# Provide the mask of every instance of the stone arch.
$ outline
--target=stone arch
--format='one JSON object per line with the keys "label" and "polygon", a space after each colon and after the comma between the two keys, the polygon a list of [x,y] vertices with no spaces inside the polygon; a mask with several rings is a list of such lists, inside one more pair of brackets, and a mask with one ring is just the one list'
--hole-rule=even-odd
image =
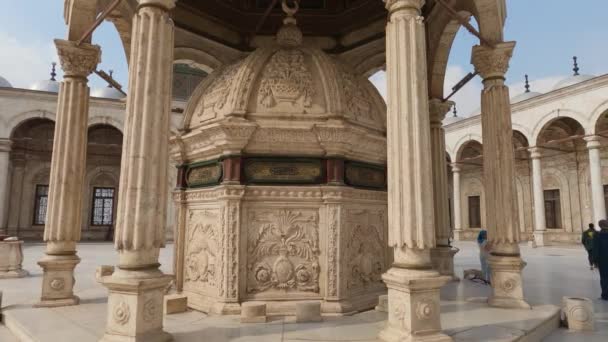
{"label": "stone arch", "polygon": [[585,128],[588,127],[587,120],[584,115],[575,111],[567,109],[558,109],[550,112],[542,116],[537,122],[532,131],[531,141],[537,144],[539,138],[545,128],[549,126],[553,122],[562,118],[569,118],[575,120],[583,129],[585,133],[589,130]]}
{"label": "stone arch", "polygon": [[453,157],[455,155],[454,162],[457,162],[462,159],[461,157],[462,153],[466,147],[467,147],[473,142],[478,143],[483,146],[481,136],[473,134],[468,134],[460,139],[456,144],[453,152],[452,153]]}
{"label": "stone arch", "polygon": [[27,121],[34,119],[47,119],[55,122],[56,119],[55,114],[44,110],[34,110],[19,114],[13,117],[7,121],[5,128],[5,135],[8,137],[12,137],[16,129],[21,125]]}
{"label": "stone arch", "polygon": [[605,132],[608,130],[608,99],[594,109],[591,116],[589,123],[593,125],[591,131],[592,134],[597,134]]}
{"label": "stone arch", "polygon": [[90,129],[95,126],[100,125],[107,125],[112,127],[123,133],[124,125],[124,123],[119,119],[114,118],[110,116],[94,116],[89,118],[88,123],[88,129]]}
{"label": "stone arch", "polygon": [[214,56],[204,51],[188,47],[175,47],[174,52],[174,63],[180,63],[187,64],[191,66],[202,70],[209,74],[223,65],[222,61]]}
{"label": "stone arch", "polygon": [[528,143],[528,147],[530,141],[534,141],[532,139],[532,134],[530,131],[529,127],[516,123],[512,123],[513,133],[517,132],[521,134],[526,140]]}

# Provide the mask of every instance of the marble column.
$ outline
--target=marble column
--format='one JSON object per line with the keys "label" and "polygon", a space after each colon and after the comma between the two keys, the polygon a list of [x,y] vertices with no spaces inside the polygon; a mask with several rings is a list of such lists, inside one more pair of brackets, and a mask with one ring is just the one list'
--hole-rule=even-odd
{"label": "marble column", "polygon": [[593,211],[593,220],[595,225],[598,226],[599,221],[607,218],[606,215],[605,202],[602,177],[602,170],[600,153],[601,141],[599,136],[591,136],[585,138],[589,155],[589,162],[590,178],[591,182],[590,186]]}
{"label": "marble column", "polygon": [[62,68],[64,72],[64,80],[60,86],[51,165],[47,214],[43,240],[47,243],[45,256],[37,263],[43,268],[43,279],[41,300],[36,306],[61,306],[78,304],[79,300],[73,293],[74,279],[74,268],[81,261],[76,253],[76,244],[81,235],[81,212],[86,163],[87,135],[89,103],[89,88],[87,84],[87,78],[96,68],[100,60],[100,47],[84,43],[77,47],[75,42],[57,39],[55,43]]}
{"label": "marble column", "polygon": [[449,276],[454,280],[459,280],[454,273],[454,256],[459,250],[450,246],[451,232],[450,221],[448,176],[445,145],[445,133],[442,122],[446,115],[454,104],[451,100],[445,102],[440,99],[431,99],[429,102],[431,144],[431,155],[433,174],[432,184],[433,188],[435,232],[436,236],[436,248],[431,249],[431,258],[434,269],[438,271],[441,275]]}
{"label": "marble column", "polygon": [[461,196],[461,166],[456,163],[452,163],[451,165],[453,177],[453,213],[454,235],[455,240],[459,241],[463,239],[461,235],[462,235],[463,231],[462,226],[462,219]]}
{"label": "marble column", "polygon": [[8,215],[7,214],[8,208],[9,176],[9,156],[11,148],[11,141],[8,139],[0,139],[0,234],[7,234]]}
{"label": "marble column", "polygon": [[472,54],[472,63],[483,79],[484,88],[481,94],[482,122],[482,134],[484,142],[484,154],[483,163],[486,209],[486,224],[492,249],[489,260],[493,292],[489,300],[490,306],[513,308],[531,308],[524,300],[522,281],[522,270],[525,265],[520,256],[517,199],[515,183],[515,165],[509,91],[505,83],[505,77],[516,42],[500,42],[493,48],[485,46],[474,46]]}
{"label": "marble column", "polygon": [[534,215],[534,238],[536,246],[540,247],[545,245],[546,220],[545,216],[544,195],[542,177],[541,156],[541,149],[534,147],[529,150],[531,155],[532,163],[533,189]]}
{"label": "marble column", "polygon": [[139,0],[139,5],[133,19],[133,24],[127,105],[122,156],[115,240],[115,246],[119,254],[119,262],[113,274],[101,278],[101,283],[109,289],[107,321],[105,334],[101,341],[141,341],[154,342],[172,340],[171,336],[163,330],[163,297],[173,277],[159,271],[159,251],[164,245],[168,194],[167,190],[169,133],[174,39],[174,26],[168,12],[175,6],[175,0]]}
{"label": "marble column", "polygon": [[389,18],[386,28],[386,46],[388,89],[387,131],[388,173],[389,245],[394,249],[394,263],[382,277],[388,288],[389,312],[387,325],[380,333],[380,338],[385,341],[451,341],[451,338],[441,333],[439,289],[449,281],[451,277],[442,276],[432,268],[430,252],[435,246],[435,235],[433,201],[430,127],[428,98],[425,26],[420,12],[425,0],[385,0]]}

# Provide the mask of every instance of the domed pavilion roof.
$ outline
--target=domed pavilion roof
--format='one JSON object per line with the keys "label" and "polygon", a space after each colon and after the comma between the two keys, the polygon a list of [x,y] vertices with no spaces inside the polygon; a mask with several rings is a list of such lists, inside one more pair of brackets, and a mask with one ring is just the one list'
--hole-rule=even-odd
{"label": "domed pavilion roof", "polygon": [[0,78],[0,88],[12,88],[12,86],[9,81],[4,78],[1,75]]}
{"label": "domed pavilion roof", "polygon": [[246,57],[211,73],[195,90],[185,112],[185,127],[190,130],[236,114],[252,121],[276,120],[323,121],[340,118],[353,124],[384,132],[386,124],[386,107],[383,99],[371,82],[365,77],[355,74],[350,67],[316,47],[306,44],[293,16],[289,13],[276,37],[276,44],[260,47]]}
{"label": "domed pavilion roof", "polygon": [[56,75],[56,63],[52,63],[51,78],[47,80],[42,80],[38,81],[31,85],[29,89],[39,91],[58,93],[60,85],[55,79]]}
{"label": "domed pavilion roof", "polygon": [[574,67],[573,69],[574,73],[573,75],[562,80],[557,83],[553,88],[553,90],[556,90],[570,86],[592,79],[596,77],[595,75],[583,74],[579,74],[578,58],[573,56],[574,63]]}
{"label": "domed pavilion roof", "polygon": [[122,99],[126,97],[126,96],[116,89],[116,88],[108,86],[109,87],[98,88],[94,88],[91,92],[90,96],[93,97],[101,98],[114,99]]}

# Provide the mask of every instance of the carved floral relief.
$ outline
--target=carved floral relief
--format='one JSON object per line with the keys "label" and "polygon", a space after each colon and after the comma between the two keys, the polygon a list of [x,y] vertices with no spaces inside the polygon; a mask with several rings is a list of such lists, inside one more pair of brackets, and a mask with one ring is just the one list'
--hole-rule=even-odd
{"label": "carved floral relief", "polygon": [[317,210],[300,210],[276,209],[258,210],[249,211],[248,256],[248,270],[247,293],[259,293],[273,290],[287,292],[299,291],[319,293],[319,276],[320,270],[319,253],[319,219]]}
{"label": "carved floral relief", "polygon": [[349,274],[347,278],[347,290],[352,291],[362,290],[371,286],[382,285],[381,275],[386,271],[386,255],[387,243],[385,239],[386,225],[386,215],[384,210],[366,210],[351,209],[346,211],[346,227],[350,228],[346,237],[346,249],[347,271]]}
{"label": "carved floral relief", "polygon": [[190,210],[189,215],[186,236],[185,269],[185,281],[215,287],[218,282],[218,273],[221,261],[219,248],[221,241],[221,221],[219,209],[204,209],[200,210]]}

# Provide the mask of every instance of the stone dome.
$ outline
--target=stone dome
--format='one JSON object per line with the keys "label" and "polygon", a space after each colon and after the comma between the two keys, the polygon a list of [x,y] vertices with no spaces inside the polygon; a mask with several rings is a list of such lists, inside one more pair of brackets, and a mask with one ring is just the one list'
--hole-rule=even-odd
{"label": "stone dome", "polygon": [[579,74],[581,75],[577,75],[571,76],[560,81],[554,86],[553,90],[555,90],[574,85],[594,78],[597,76],[585,74]]}
{"label": "stone dome", "polygon": [[122,99],[127,97],[115,88],[113,87],[104,87],[102,88],[94,88],[91,92],[90,96],[93,97],[101,98],[116,99]]}
{"label": "stone dome", "polygon": [[528,91],[530,92],[525,92],[512,97],[511,96],[510,103],[513,104],[518,103],[535,97],[543,94],[538,92]]}
{"label": "stone dome", "polygon": [[52,80],[43,80],[36,82],[28,89],[39,91],[58,93],[60,85],[58,81]]}
{"label": "stone dome", "polygon": [[454,115],[446,117],[442,122],[444,127],[445,126],[446,126],[459,121],[463,120],[465,118],[458,116],[452,116]]}
{"label": "stone dome", "polygon": [[[218,126],[233,125],[251,130],[240,138],[245,146],[234,153],[259,153],[285,155],[329,155],[333,153],[366,161],[381,163],[386,162],[386,104],[376,88],[366,77],[357,74],[347,65],[316,47],[305,43],[293,17],[288,17],[276,37],[276,42],[259,48],[242,59],[218,69],[205,78],[193,93],[185,109],[183,141],[188,155],[188,141],[194,140],[193,136],[212,129],[219,130]],[[348,141],[329,143],[325,139],[337,139],[336,134],[342,135],[339,139],[352,139]],[[224,154],[228,153],[217,140],[212,144]],[[193,154],[188,156],[189,160],[205,158],[212,155],[206,153],[195,158]]]}
{"label": "stone dome", "polygon": [[0,77],[0,88],[12,88],[12,86],[8,80],[7,80],[1,76]]}

